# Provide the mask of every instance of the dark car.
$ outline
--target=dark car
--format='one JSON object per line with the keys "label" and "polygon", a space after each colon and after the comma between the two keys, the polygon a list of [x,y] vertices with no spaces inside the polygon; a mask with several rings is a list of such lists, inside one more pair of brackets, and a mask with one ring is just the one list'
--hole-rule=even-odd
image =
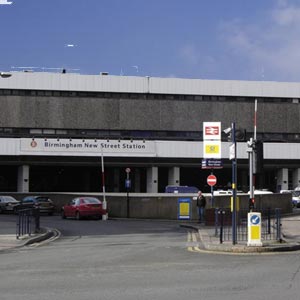
{"label": "dark car", "polygon": [[70,202],[62,207],[62,218],[72,217],[77,219],[78,220],[84,217],[92,217],[101,218],[103,214],[107,213],[103,210],[102,206],[102,202],[98,199],[94,197],[78,197],[73,199]]}
{"label": "dark car", "polygon": [[19,205],[21,203],[14,198],[15,197],[9,196],[3,195],[5,196],[0,196],[0,213],[9,212],[15,212],[16,209]]}
{"label": "dark car", "polygon": [[52,201],[49,197],[45,196],[26,196],[26,197],[22,199],[18,207],[18,210],[22,209],[31,208],[39,208],[40,213],[46,213],[49,215],[53,215],[55,208],[55,207]]}

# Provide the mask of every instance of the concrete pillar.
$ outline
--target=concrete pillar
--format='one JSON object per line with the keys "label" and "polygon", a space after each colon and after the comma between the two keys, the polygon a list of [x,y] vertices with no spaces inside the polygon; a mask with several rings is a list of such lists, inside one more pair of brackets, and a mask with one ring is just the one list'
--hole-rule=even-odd
{"label": "concrete pillar", "polygon": [[300,168],[296,169],[293,172],[293,176],[292,180],[293,188],[294,189],[299,186],[300,186]]}
{"label": "concrete pillar", "polygon": [[17,186],[18,192],[22,192],[26,193],[29,192],[29,175],[30,167],[27,165],[21,165],[23,166],[19,166],[18,171],[18,188]]}
{"label": "concrete pillar", "polygon": [[180,184],[180,168],[178,167],[171,167],[170,169],[169,167],[168,176],[168,185],[174,185],[179,186]]}
{"label": "concrete pillar", "polygon": [[158,191],[158,167],[149,167],[151,168],[147,168],[147,193],[157,193]]}
{"label": "concrete pillar", "polygon": [[134,192],[139,193],[141,190],[141,183],[140,185],[141,179],[141,173],[139,168],[135,168],[134,177]]}
{"label": "concrete pillar", "polygon": [[120,192],[120,169],[118,168],[114,168],[113,171],[113,191],[116,192]]}
{"label": "concrete pillar", "polygon": [[286,168],[282,168],[277,171],[277,192],[279,192],[281,190],[288,190],[288,169]]}

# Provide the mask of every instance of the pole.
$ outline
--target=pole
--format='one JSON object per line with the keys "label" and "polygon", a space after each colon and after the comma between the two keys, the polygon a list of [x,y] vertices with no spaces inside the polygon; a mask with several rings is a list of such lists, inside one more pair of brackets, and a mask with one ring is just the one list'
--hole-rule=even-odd
{"label": "pole", "polygon": [[127,181],[126,187],[127,191],[127,218],[130,218],[130,210],[129,195],[129,179],[130,181],[129,177],[129,173],[128,171],[126,176],[128,177],[126,177]]}
{"label": "pole", "polygon": [[102,208],[105,212],[106,213],[102,215],[102,220],[107,220],[107,204],[106,200],[105,185],[105,180],[104,167],[104,163],[103,150],[102,145],[100,145],[101,149],[101,166],[102,182],[103,200],[102,204]]}
{"label": "pole", "polygon": [[237,235],[236,230],[237,232],[236,219],[236,197],[237,177],[237,153],[236,136],[235,138],[236,131],[235,124],[233,121],[231,130],[232,144],[234,148],[234,157],[232,161],[232,190],[233,194],[232,221],[232,243],[235,244],[236,244],[236,239]]}
{"label": "pole", "polygon": [[[254,202],[254,197],[253,180],[253,140],[254,139],[250,138],[249,149],[249,182],[250,198],[250,202],[251,202],[250,206],[252,207],[252,205]],[[251,211],[252,211],[251,207],[250,210]]]}
{"label": "pole", "polygon": [[[211,206],[214,207],[214,189],[212,184],[211,187]],[[211,169],[211,175],[213,175],[213,169]]]}
{"label": "pole", "polygon": [[[254,116],[254,135],[253,139],[255,144],[257,140],[257,99],[255,99]],[[252,188],[253,186],[255,190],[256,182],[256,176],[254,175],[254,171],[253,167],[254,163],[253,150],[252,152]],[[252,200],[254,203],[254,195],[252,195]],[[255,164],[257,163],[255,160]],[[255,172],[256,174],[256,169]],[[253,191],[253,188],[252,189]]]}

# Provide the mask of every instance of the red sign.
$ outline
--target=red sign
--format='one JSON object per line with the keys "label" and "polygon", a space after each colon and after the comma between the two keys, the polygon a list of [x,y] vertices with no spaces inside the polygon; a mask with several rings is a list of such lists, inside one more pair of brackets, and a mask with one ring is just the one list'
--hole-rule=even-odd
{"label": "red sign", "polygon": [[213,186],[217,183],[217,179],[216,176],[212,175],[209,175],[207,178],[207,182],[209,186]]}
{"label": "red sign", "polygon": [[217,126],[206,126],[205,129],[205,135],[219,135],[219,127]]}
{"label": "red sign", "polygon": [[126,173],[130,173],[131,171],[131,169],[129,168],[127,168],[125,169]]}

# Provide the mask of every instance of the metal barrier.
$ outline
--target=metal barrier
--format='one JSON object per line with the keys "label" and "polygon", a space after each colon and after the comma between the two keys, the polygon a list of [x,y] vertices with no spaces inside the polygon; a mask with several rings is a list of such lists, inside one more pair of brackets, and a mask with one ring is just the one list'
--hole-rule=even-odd
{"label": "metal barrier", "polygon": [[40,228],[40,213],[38,208],[31,208],[29,209],[23,209],[18,211],[18,214],[16,228],[16,237],[18,240],[21,236],[25,235],[29,235],[29,237],[32,233],[36,233],[39,232]]}
{"label": "metal barrier", "polygon": [[[261,213],[262,218],[261,229],[261,240],[275,240],[280,242],[282,241],[281,234],[281,209],[278,208],[274,209],[269,208],[265,210],[255,211]],[[232,240],[232,214],[230,209],[222,209],[216,208],[215,215],[215,236],[219,236],[221,244],[224,241],[228,241]],[[237,241],[247,241],[248,237],[248,223],[247,215],[249,211],[247,210],[239,210],[237,213],[237,228],[236,232],[237,236]]]}

